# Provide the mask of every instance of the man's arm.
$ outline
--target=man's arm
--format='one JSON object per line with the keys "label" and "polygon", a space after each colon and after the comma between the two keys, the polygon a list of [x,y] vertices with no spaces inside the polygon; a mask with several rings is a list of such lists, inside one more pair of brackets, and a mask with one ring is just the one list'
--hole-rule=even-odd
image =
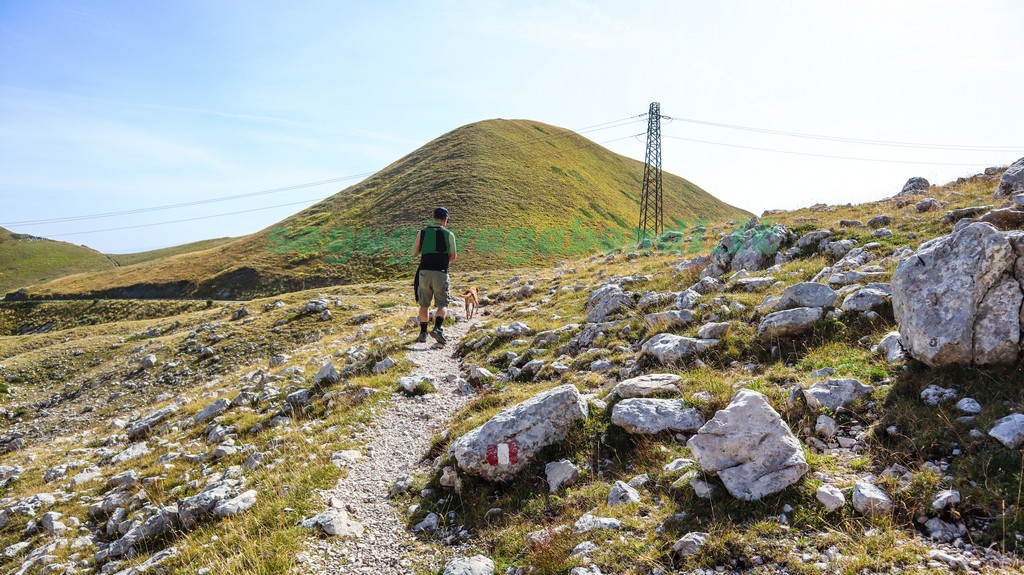
{"label": "man's arm", "polygon": [[455,261],[457,256],[456,240],[454,233],[449,232],[450,250],[449,260],[449,264]]}
{"label": "man's arm", "polygon": [[421,247],[422,231],[417,232],[417,238],[414,245],[413,254],[413,258],[420,256]]}

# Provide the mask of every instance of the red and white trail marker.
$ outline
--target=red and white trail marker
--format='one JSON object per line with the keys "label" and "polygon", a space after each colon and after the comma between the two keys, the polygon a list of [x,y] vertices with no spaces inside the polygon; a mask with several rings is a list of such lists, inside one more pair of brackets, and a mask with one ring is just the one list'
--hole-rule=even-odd
{"label": "red and white trail marker", "polygon": [[486,460],[490,466],[502,466],[514,464],[518,463],[518,445],[514,440],[506,443],[501,443],[494,445],[488,445],[486,453]]}

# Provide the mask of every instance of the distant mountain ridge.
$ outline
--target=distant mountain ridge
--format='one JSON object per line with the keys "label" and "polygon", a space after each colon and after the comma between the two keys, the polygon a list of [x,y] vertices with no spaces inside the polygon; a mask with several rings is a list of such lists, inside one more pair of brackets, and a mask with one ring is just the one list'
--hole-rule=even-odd
{"label": "distant mountain ridge", "polygon": [[[565,257],[632,241],[638,213],[643,163],[618,155],[571,131],[529,120],[488,120],[463,126],[431,141],[372,176],[264,230],[208,249],[154,260],[137,265],[57,280],[29,290],[36,297],[202,297],[245,298],[334,284],[363,282],[412,274],[411,250],[416,230],[426,223],[434,206],[443,205],[451,210],[450,226],[456,233],[460,247],[456,271],[505,267],[547,265]],[[751,214],[723,202],[681,177],[666,173],[663,179],[665,222],[671,228],[746,218]]]}

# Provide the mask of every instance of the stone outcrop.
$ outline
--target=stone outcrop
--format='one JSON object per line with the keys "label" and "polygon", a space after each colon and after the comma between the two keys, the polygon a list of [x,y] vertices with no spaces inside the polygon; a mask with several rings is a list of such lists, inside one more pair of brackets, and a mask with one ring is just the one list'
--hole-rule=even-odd
{"label": "stone outcrop", "polygon": [[1020,348],[1021,326],[1021,305],[1024,300],[1020,280],[1024,278],[1024,232],[1001,232],[987,223],[973,223],[956,232],[923,244],[916,253],[899,264],[893,276],[893,306],[903,345],[910,355],[930,366],[957,364],[969,365],[1004,364],[1016,361]]}
{"label": "stone outcrop", "polygon": [[740,389],[727,407],[720,411],[686,443],[704,472],[718,475],[729,492],[739,499],[751,501],[782,490],[798,481],[809,470],[800,443],[780,416],[770,405],[764,395],[750,389]]}
{"label": "stone outcrop", "polygon": [[778,262],[776,256],[782,251],[796,242],[797,237],[791,230],[779,224],[768,226],[760,223],[757,218],[752,218],[743,228],[731,234],[723,236],[711,253],[711,262],[701,275],[717,277],[729,271],[737,271],[743,269],[750,271],[763,270]]}
{"label": "stone outcrop", "polygon": [[632,294],[624,292],[621,286],[615,283],[609,283],[602,286],[590,294],[586,307],[588,323],[597,323],[602,322],[624,309],[628,309],[633,303]]}

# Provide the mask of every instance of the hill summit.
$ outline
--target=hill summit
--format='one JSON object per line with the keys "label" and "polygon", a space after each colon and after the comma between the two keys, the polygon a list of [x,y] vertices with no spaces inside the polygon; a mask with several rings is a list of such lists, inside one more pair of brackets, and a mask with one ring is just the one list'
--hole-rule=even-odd
{"label": "hill summit", "polygon": [[[214,248],[105,272],[62,279],[32,290],[34,295],[92,297],[249,297],[329,285],[397,277],[411,271],[411,253],[416,230],[424,225],[434,206],[448,206],[459,246],[459,270],[547,265],[565,257],[624,245],[633,240],[644,164],[614,153],[569,130],[527,120],[489,120],[463,126],[432,141],[364,180],[266,229]],[[677,228],[750,217],[746,212],[722,202],[685,179],[665,173],[663,183],[665,219],[670,227]]]}

